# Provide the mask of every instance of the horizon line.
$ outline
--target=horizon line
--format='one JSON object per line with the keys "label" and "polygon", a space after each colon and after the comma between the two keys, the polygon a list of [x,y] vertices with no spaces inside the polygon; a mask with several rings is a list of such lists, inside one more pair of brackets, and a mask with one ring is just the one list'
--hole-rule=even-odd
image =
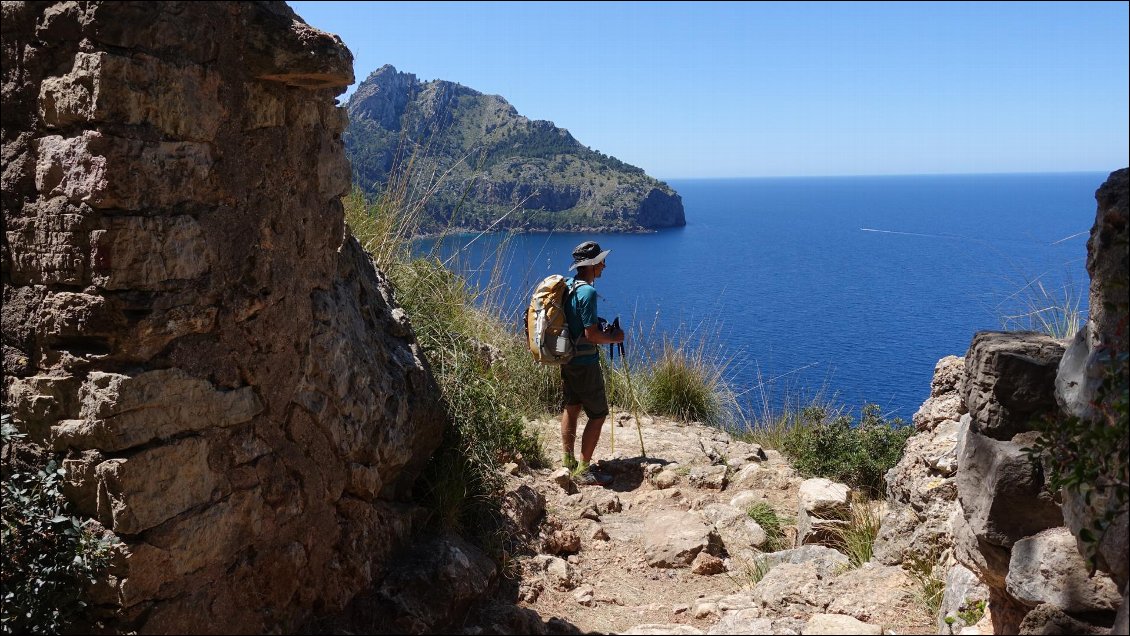
{"label": "horizon line", "polygon": [[919,173],[883,173],[849,174],[775,175],[717,176],[676,176],[652,177],[660,181],[675,180],[715,180],[738,179],[792,179],[815,178],[853,178],[876,177],[908,177],[931,176],[1006,176],[1029,175],[1107,174],[1126,168],[1126,166],[1112,170],[1065,170],[1031,171],[987,172],[941,172]]}

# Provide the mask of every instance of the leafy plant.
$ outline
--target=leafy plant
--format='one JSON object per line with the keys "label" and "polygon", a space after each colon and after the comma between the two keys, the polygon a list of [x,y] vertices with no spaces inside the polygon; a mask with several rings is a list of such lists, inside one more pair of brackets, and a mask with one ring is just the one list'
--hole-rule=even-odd
{"label": "leafy plant", "polygon": [[1109,349],[1105,358],[1103,380],[1097,390],[1093,404],[1095,417],[1088,419],[1060,414],[1040,422],[1040,434],[1031,448],[1025,448],[1031,461],[1047,470],[1049,490],[1056,492],[1062,489],[1074,491],[1082,496],[1085,504],[1097,512],[1089,525],[1080,530],[1079,537],[1085,547],[1085,556],[1091,566],[1092,574],[1097,567],[1097,551],[1116,520],[1130,508],[1130,443],[1128,419],[1130,408],[1130,371],[1127,352]]}
{"label": "leafy plant", "polygon": [[787,549],[788,547],[781,520],[776,511],[771,505],[765,502],[758,502],[749,507],[746,514],[753,520],[766,532],[767,540],[764,551],[773,552]]}
{"label": "leafy plant", "polygon": [[793,462],[795,468],[804,475],[823,477],[845,483],[873,498],[882,498],[885,494],[885,473],[899,461],[905,442],[914,431],[899,418],[891,420],[883,418],[879,406],[872,404],[864,406],[860,419],[857,423],[848,415],[830,416],[823,406],[811,406],[802,410],[787,428],[781,449]]}
{"label": "leafy plant", "polygon": [[[43,468],[36,470],[17,469],[11,461],[6,462],[3,482],[2,533],[4,564],[0,581],[0,631],[7,633],[61,633],[83,616],[87,606],[83,593],[109,565],[114,544],[94,531],[89,523],[70,513],[60,490],[65,471],[52,458]],[[23,437],[10,422],[10,416],[4,415],[2,420],[3,442],[6,447]]]}

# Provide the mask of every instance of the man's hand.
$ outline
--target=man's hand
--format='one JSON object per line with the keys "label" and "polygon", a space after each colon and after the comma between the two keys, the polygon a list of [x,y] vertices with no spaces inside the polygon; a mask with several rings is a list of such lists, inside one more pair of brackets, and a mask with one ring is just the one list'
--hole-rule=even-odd
{"label": "man's hand", "polygon": [[593,324],[585,328],[585,338],[591,343],[600,345],[605,344],[617,344],[623,342],[625,337],[624,331],[618,328],[610,332],[603,332],[598,324]]}

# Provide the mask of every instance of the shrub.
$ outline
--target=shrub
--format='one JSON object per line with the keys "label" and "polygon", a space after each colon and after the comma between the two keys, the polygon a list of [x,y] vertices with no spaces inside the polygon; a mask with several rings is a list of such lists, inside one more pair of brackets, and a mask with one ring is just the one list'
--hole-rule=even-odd
{"label": "shrub", "polygon": [[823,477],[848,484],[874,498],[885,497],[885,473],[896,464],[901,456],[903,446],[914,430],[900,419],[885,420],[876,404],[865,405],[858,424],[848,415],[829,416],[823,406],[813,406],[803,409],[788,429],[781,449],[791,460],[798,471],[808,476]]}
{"label": "shrub", "polygon": [[1111,529],[1117,527],[1116,520],[1130,508],[1130,377],[1130,357],[1126,351],[1116,351],[1113,347],[1105,352],[1103,379],[1097,390],[1093,405],[1095,412],[1093,420],[1059,414],[1039,423],[1039,436],[1030,448],[1025,448],[1030,460],[1048,472],[1048,489],[1055,493],[1062,489],[1072,491],[1081,496],[1091,512],[1089,523],[1077,533],[1084,549],[1084,554],[1093,572],[1096,568],[1099,548]]}
{"label": "shrub", "polygon": [[[113,544],[93,531],[89,523],[71,514],[60,491],[64,470],[52,459],[40,470],[19,469],[8,461],[4,467],[2,510],[2,536],[4,564],[0,581],[0,630],[5,633],[60,633],[82,617],[86,609],[83,593],[109,565]],[[10,458],[12,442],[24,436],[14,429],[5,414],[2,425],[4,445]]]}

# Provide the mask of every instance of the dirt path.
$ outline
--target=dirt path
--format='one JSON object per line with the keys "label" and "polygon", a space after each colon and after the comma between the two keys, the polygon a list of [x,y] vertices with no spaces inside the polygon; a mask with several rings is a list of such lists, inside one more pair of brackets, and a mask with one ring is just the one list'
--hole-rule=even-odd
{"label": "dirt path", "polygon": [[[898,568],[868,567],[845,572],[806,562],[785,567],[759,584],[754,558],[769,547],[754,547],[759,538],[750,533],[744,512],[755,502],[769,503],[786,525],[784,542],[790,546],[796,537],[797,491],[803,481],[779,453],[732,439],[728,434],[704,425],[643,417],[642,428],[647,456],[642,456],[634,419],[622,415],[605,424],[596,457],[601,468],[616,478],[609,487],[574,487],[561,475],[559,424],[554,418],[531,423],[556,466],[550,469],[513,471],[511,489],[526,487],[544,496],[545,515],[531,544],[541,554],[520,556],[509,567],[519,575],[503,585],[495,602],[480,613],[470,633],[798,633],[816,615],[854,616],[865,627],[896,633],[928,633],[934,630],[931,619]],[[656,565],[687,541],[687,530],[701,526],[721,542],[705,538],[700,551],[717,554],[718,563],[704,555],[691,562],[685,550],[667,565]],[[844,606],[857,592],[861,608]],[[887,594],[877,605],[873,596]]]}

